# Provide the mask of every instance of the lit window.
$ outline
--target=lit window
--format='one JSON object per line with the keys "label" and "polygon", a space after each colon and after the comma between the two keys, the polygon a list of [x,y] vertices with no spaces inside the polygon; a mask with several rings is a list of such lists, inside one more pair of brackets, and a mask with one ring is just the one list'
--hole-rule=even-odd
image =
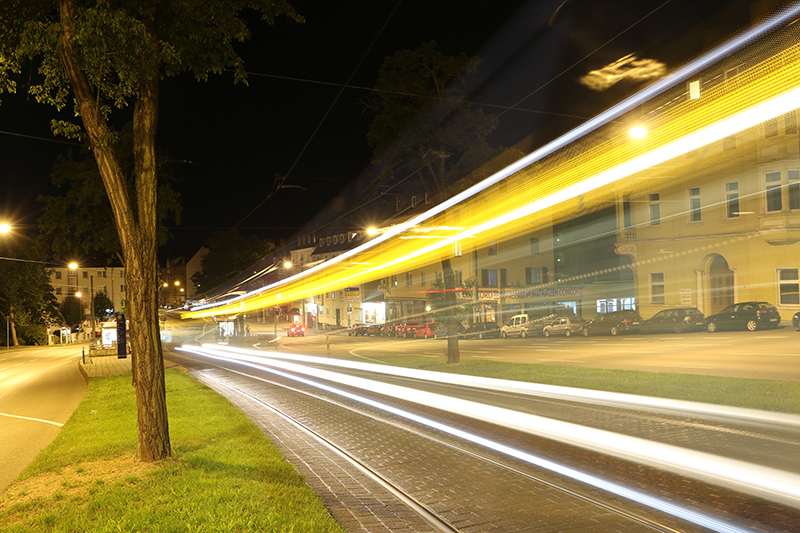
{"label": "lit window", "polygon": [[664,274],[663,273],[651,273],[651,303],[656,304],[665,304]]}

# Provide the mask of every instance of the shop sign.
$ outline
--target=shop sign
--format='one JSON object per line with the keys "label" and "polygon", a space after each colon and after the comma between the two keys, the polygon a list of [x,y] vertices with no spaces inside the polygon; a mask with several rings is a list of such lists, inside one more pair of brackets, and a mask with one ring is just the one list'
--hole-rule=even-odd
{"label": "shop sign", "polygon": [[[575,297],[582,296],[584,292],[584,287],[549,287],[532,289],[528,288],[512,289],[491,289],[487,290],[483,289],[478,289],[478,300],[515,300],[535,298],[554,298]],[[465,300],[473,300],[473,293],[470,291],[459,292],[460,299]]]}

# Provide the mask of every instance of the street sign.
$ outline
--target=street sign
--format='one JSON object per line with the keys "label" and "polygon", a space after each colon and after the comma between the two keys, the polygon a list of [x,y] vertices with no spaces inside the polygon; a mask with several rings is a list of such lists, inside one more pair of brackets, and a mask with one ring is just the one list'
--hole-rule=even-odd
{"label": "street sign", "polygon": [[127,358],[126,333],[126,322],[125,315],[121,313],[118,313],[116,319],[117,317],[117,354],[118,358]]}

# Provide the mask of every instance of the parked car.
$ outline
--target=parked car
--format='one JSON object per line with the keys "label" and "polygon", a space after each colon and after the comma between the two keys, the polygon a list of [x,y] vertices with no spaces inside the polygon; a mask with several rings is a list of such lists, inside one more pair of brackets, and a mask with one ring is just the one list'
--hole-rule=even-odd
{"label": "parked car", "polygon": [[416,330],[424,326],[420,323],[406,323],[401,325],[397,329],[397,336],[405,338],[416,338]]}
{"label": "parked car", "polygon": [[[434,338],[438,339],[447,338],[449,334],[448,333],[448,325],[441,325],[434,331]],[[456,336],[459,338],[464,338],[466,330],[461,324],[457,324],[456,329]]]}
{"label": "parked car", "polygon": [[529,320],[527,314],[518,314],[520,315],[515,315],[508,319],[506,323],[501,328],[501,337],[505,339],[510,336],[519,336],[523,338],[527,337],[529,329]]}
{"label": "parked car", "polygon": [[290,326],[287,330],[287,336],[291,337],[298,336],[304,336],[306,329],[304,325],[299,323],[295,323]]}
{"label": "parked car", "polygon": [[568,337],[574,334],[578,334],[582,332],[583,327],[586,322],[582,317],[562,317],[554,319],[551,323],[543,327],[542,333],[546,338],[555,335],[562,335]]}
{"label": "parked car", "polygon": [[348,335],[353,336],[363,335],[367,335],[367,329],[369,325],[364,323],[357,323],[352,325],[348,331]]}
{"label": "parked car", "polygon": [[380,336],[389,337],[397,337],[397,330],[400,325],[395,323],[391,324],[385,324],[381,326],[380,332]]}
{"label": "parked car", "polygon": [[369,324],[366,328],[366,335],[374,336],[378,336],[381,334],[381,330],[383,326],[379,324]]}
{"label": "parked car", "polygon": [[725,308],[721,312],[706,318],[704,324],[706,331],[711,332],[726,329],[745,329],[751,331],[764,328],[776,328],[780,323],[780,315],[776,307],[767,302],[752,301],[736,303]]}
{"label": "parked car", "polygon": [[495,338],[500,337],[501,331],[501,326],[495,322],[478,322],[466,329],[463,336],[468,339],[473,338],[483,339],[488,338]]}
{"label": "parked car", "polygon": [[793,327],[800,331],[800,312],[798,312],[793,315],[792,319],[792,323]]}
{"label": "parked car", "polygon": [[426,339],[435,337],[435,332],[439,325],[433,322],[429,322],[423,324],[420,328],[415,329],[415,334],[417,338],[422,338]]}
{"label": "parked car", "polygon": [[704,329],[704,315],[697,308],[691,307],[686,308],[666,309],[659,312],[649,319],[642,321],[641,328],[641,333],[645,334],[659,332],[669,332],[682,333],[688,331],[696,331]]}
{"label": "parked car", "polygon": [[617,335],[624,332],[639,332],[642,320],[638,312],[633,310],[624,310],[598,314],[594,319],[584,324],[582,331],[583,336],[588,336],[594,334],[606,334]]}

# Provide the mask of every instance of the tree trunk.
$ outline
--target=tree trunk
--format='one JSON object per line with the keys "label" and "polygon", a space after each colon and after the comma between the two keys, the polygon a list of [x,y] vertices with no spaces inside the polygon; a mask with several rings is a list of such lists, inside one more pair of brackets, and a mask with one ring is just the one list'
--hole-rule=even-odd
{"label": "tree trunk", "polygon": [[457,301],[455,293],[455,282],[454,273],[449,258],[442,260],[443,273],[445,288],[445,301],[448,312],[447,319],[447,364],[455,364],[460,362],[460,355],[458,337],[458,323],[456,317],[456,313]]}
{"label": "tree trunk", "polygon": [[[138,459],[149,462],[163,459],[171,455],[165,393],[163,354],[160,342],[157,297],[156,180],[155,147],[158,101],[158,73],[155,63],[150,73],[140,79],[139,93],[134,110],[134,148],[136,191],[136,207],[132,206],[127,190],[125,176],[110,145],[111,133],[99,109],[86,76],[77,63],[75,46],[70,33],[76,10],[75,0],[60,0],[60,10],[63,32],[59,42],[58,51],[77,101],[83,123],[110,201],[121,243],[124,259],[127,303],[130,322],[130,339],[133,379],[137,401],[138,425]],[[150,37],[153,42],[158,42],[151,31]]]}

